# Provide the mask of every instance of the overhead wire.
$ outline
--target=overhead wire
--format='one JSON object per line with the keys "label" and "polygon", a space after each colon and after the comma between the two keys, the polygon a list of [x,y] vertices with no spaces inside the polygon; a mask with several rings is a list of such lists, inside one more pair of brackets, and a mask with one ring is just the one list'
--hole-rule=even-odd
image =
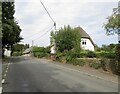
{"label": "overhead wire", "polygon": [[49,29],[43,34],[37,38],[33,39],[34,41],[40,38],[41,38],[46,34],[53,29],[54,26]]}
{"label": "overhead wire", "polygon": [[[48,30],[43,34],[37,38],[32,40],[33,41],[37,40],[37,39],[41,38],[51,30],[52,30],[54,26],[56,31],[56,23],[50,14],[45,6],[41,0],[40,1],[40,2],[45,10],[52,21],[53,21],[54,25],[53,27]],[[39,33],[39,32],[35,34],[30,37],[30,38],[34,36]]]}
{"label": "overhead wire", "polygon": [[41,0],[40,1],[43,7],[46,11],[48,15],[53,22],[54,24],[55,22],[51,16],[47,9]]}
{"label": "overhead wire", "polygon": [[33,37],[41,32],[46,30],[50,28],[51,26],[48,27],[43,29],[39,31],[38,32],[31,35],[25,38],[28,39],[29,39]]}

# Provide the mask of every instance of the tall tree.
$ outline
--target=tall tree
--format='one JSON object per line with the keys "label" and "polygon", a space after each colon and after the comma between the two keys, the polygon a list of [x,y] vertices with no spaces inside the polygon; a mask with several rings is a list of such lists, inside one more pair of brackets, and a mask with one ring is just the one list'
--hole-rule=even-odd
{"label": "tall tree", "polygon": [[[2,24],[1,19],[2,21],[2,5],[0,1],[0,44],[2,40]],[[1,47],[0,46],[0,48],[1,48]]]}
{"label": "tall tree", "polygon": [[8,48],[10,48],[12,52],[11,51],[11,55],[13,51],[13,44],[17,43],[18,41],[19,43],[22,38],[21,36],[20,38],[20,34],[21,30],[20,27],[16,21],[15,22],[14,13],[15,13],[14,6],[14,2],[2,2],[2,29],[3,27],[2,32],[2,48],[4,53],[4,48],[10,49]]}
{"label": "tall tree", "polygon": [[2,21],[1,23],[2,17],[2,6],[0,1],[0,59],[2,56]]}

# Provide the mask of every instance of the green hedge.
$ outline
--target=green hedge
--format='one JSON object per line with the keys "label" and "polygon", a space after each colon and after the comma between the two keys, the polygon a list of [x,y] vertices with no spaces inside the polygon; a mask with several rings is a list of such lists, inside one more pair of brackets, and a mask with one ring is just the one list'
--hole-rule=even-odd
{"label": "green hedge", "polygon": [[86,51],[81,51],[79,55],[79,58],[102,58],[115,59],[116,57],[116,53],[114,52],[106,52],[104,51],[100,52]]}
{"label": "green hedge", "polygon": [[114,52],[96,52],[97,57],[100,58],[104,58],[115,59],[116,57],[116,53]]}
{"label": "green hedge", "polygon": [[70,62],[70,60],[66,62],[74,65],[84,66],[85,64],[84,60],[83,60],[76,58],[72,58]]}
{"label": "green hedge", "polygon": [[13,51],[12,56],[21,56],[22,55],[21,52],[14,52]]}
{"label": "green hedge", "polygon": [[35,58],[36,57],[40,58],[44,57],[48,57],[50,53],[50,48],[49,47],[43,48],[45,47],[33,47],[32,51]]}

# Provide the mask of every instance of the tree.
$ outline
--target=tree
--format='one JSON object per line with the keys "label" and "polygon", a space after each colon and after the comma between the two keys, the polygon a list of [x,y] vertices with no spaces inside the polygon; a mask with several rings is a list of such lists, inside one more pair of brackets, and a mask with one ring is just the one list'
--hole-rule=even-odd
{"label": "tree", "polygon": [[119,60],[120,56],[120,0],[118,3],[118,7],[113,9],[114,10],[112,15],[108,18],[108,21],[104,26],[105,29],[107,34],[109,35],[114,34],[118,34],[118,43],[119,43],[116,47],[116,58],[118,61],[118,71],[120,74],[120,58]]}
{"label": "tree", "polygon": [[78,50],[80,49],[80,34],[78,29],[76,28],[71,28],[68,24],[67,28],[65,25],[63,29],[62,27],[59,31],[56,31],[53,35],[53,31],[51,34],[52,36],[51,40],[53,37],[55,44],[56,48],[56,52],[61,52],[73,50],[77,50],[79,52]]}
{"label": "tree", "polygon": [[[107,22],[108,23],[104,24],[104,27],[106,31],[107,35],[111,35],[116,34],[120,35],[120,3],[119,1],[118,6],[117,8],[113,8],[113,14],[109,17],[108,18]],[[119,42],[120,44],[120,39]]]}
{"label": "tree", "polygon": [[1,42],[2,34],[2,21],[1,23],[2,17],[2,6],[0,1],[0,40]]}
{"label": "tree", "polygon": [[3,27],[2,32],[2,49],[4,54],[4,49],[7,48],[7,49],[11,49],[11,55],[13,51],[13,44],[20,42],[21,39],[22,41],[22,37],[20,37],[20,33],[21,31],[20,27],[16,21],[15,20],[14,16],[13,16],[15,12],[14,7],[14,2],[2,2],[2,29]]}
{"label": "tree", "polygon": [[2,6],[0,1],[0,60],[2,58],[1,53],[2,55],[2,48],[1,50],[2,46],[2,21],[1,23],[2,17]]}
{"label": "tree", "polygon": [[24,44],[26,45],[22,44],[17,44],[19,43],[13,45],[13,51],[16,52],[16,51],[20,52],[21,50],[21,52],[28,48],[29,48],[29,44]]}

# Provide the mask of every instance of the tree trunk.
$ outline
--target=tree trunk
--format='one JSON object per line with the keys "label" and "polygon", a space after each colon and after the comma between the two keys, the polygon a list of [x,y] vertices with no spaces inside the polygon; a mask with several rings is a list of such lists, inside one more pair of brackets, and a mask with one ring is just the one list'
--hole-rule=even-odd
{"label": "tree trunk", "polygon": [[2,45],[2,58],[4,58],[4,55],[5,49]]}
{"label": "tree trunk", "polygon": [[11,52],[10,56],[12,56],[13,52],[13,45],[11,45]]}

